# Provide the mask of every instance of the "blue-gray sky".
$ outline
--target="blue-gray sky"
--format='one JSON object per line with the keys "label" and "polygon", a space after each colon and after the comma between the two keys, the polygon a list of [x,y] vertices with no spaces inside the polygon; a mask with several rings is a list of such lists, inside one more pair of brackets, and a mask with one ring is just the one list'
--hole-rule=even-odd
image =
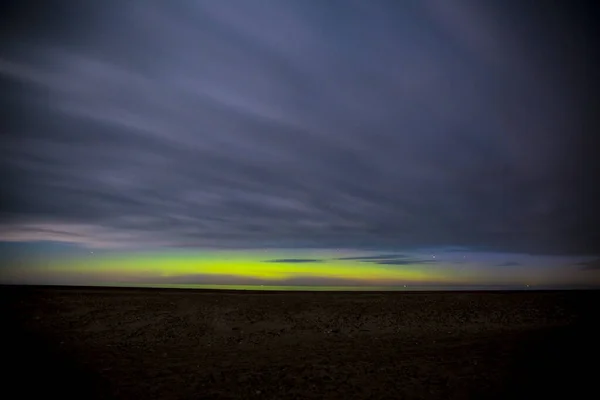
{"label": "blue-gray sky", "polygon": [[[249,247],[402,248],[462,246],[500,252],[595,255],[599,241],[596,180],[598,166],[592,141],[598,127],[595,32],[591,2],[559,6],[559,2],[451,0],[387,1],[232,0],[224,1],[53,1],[43,3],[17,2],[4,12],[0,56],[0,100],[3,128],[0,161],[3,200],[0,216],[0,241],[51,241],[98,248],[140,247],[245,248]],[[518,261],[503,259],[497,263],[516,267]]]}

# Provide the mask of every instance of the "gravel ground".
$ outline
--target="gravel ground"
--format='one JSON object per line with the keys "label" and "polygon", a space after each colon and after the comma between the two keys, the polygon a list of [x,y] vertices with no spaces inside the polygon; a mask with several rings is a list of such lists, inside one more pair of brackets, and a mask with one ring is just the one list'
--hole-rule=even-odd
{"label": "gravel ground", "polygon": [[595,305],[600,304],[600,292],[430,292],[426,293],[250,292],[140,289],[1,287],[0,292],[4,321],[5,364],[10,366],[3,385],[6,390],[16,389],[22,398],[38,395],[66,398],[165,399],[384,399],[541,398],[547,395],[572,397],[592,387],[598,332],[593,323]]}

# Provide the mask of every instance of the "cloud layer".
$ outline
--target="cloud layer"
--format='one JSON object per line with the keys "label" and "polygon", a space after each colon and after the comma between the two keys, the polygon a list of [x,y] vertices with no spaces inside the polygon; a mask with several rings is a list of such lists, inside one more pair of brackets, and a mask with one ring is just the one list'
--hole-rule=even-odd
{"label": "cloud layer", "polygon": [[129,2],[105,1],[100,5],[77,5],[78,20],[68,19],[59,7],[46,12],[34,33],[16,34],[15,42],[0,51],[1,102],[10,122],[0,152],[0,173],[3,183],[0,241],[54,240],[94,247],[395,247],[460,245],[519,251],[590,252],[596,243],[598,214],[590,199],[583,203],[580,182],[588,178],[571,155],[578,150],[585,68],[580,38],[563,36],[550,28],[554,19],[523,11],[515,21],[505,1],[487,8],[474,1],[442,1],[406,2],[226,1],[167,2],[142,0]]}
{"label": "cloud layer", "polygon": [[581,262],[576,264],[580,266],[582,270],[589,271],[600,271],[600,258],[596,259]]}

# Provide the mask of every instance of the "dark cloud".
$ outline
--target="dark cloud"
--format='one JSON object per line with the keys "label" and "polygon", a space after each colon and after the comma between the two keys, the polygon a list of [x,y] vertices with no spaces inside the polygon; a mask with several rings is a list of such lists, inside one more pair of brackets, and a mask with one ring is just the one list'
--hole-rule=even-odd
{"label": "dark cloud", "polygon": [[383,265],[402,265],[423,264],[427,264],[436,262],[436,260],[429,260],[417,259],[408,255],[400,254],[378,254],[380,255],[363,256],[345,257],[337,258],[337,260],[353,260],[362,262],[367,263],[371,263]]}
{"label": "dark cloud", "polygon": [[382,265],[407,265],[426,264],[431,264],[437,262],[434,260],[418,260],[414,259],[416,260],[384,260],[374,261],[374,263]]}
{"label": "dark cloud", "polygon": [[410,256],[405,255],[393,254],[380,254],[382,255],[365,256],[345,257],[335,258],[338,260],[350,260],[365,261],[376,260],[397,259],[401,259],[409,257]]}
{"label": "dark cloud", "polygon": [[307,263],[318,262],[323,261],[318,259],[313,259],[293,258],[290,258],[286,259],[281,259],[265,260],[264,262],[285,263]]}
{"label": "dark cloud", "polygon": [[461,253],[475,251],[481,251],[481,245],[479,248],[475,247],[470,247],[450,246],[445,246],[438,249],[441,251],[448,253]]}
{"label": "dark cloud", "polygon": [[[15,6],[0,21],[7,38],[0,50],[0,108],[5,125],[0,152],[0,240],[54,240],[91,246],[262,247],[290,247],[403,248],[448,245],[528,252],[588,252],[600,242],[597,193],[592,190],[597,166],[590,132],[597,132],[597,91],[593,89],[592,32],[575,17],[548,6],[542,14],[520,2],[424,1],[419,3],[374,1],[323,2],[270,0],[256,5],[243,0],[178,2],[113,0],[98,2],[47,2],[43,7]],[[11,18],[28,23],[3,23]]]}
{"label": "dark cloud", "polygon": [[510,262],[505,262],[497,264],[495,266],[502,267],[518,266],[522,265],[521,263],[512,261],[508,261]]}
{"label": "dark cloud", "polygon": [[592,271],[596,271],[600,270],[600,258],[597,258],[597,259],[581,262],[577,264],[577,265],[581,267],[582,270]]}

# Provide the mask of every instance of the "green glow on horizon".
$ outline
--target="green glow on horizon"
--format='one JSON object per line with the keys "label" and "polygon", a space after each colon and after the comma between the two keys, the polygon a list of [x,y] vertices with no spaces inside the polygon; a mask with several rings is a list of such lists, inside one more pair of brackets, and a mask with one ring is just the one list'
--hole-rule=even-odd
{"label": "green glow on horizon", "polygon": [[[174,251],[163,252],[111,254],[55,258],[35,267],[31,272],[48,276],[79,277],[83,279],[87,276],[91,281],[132,282],[143,283],[147,280],[163,279],[166,285],[169,278],[192,276],[226,276],[232,279],[256,279],[274,284],[296,278],[334,279],[376,285],[396,282],[400,284],[413,282],[426,283],[451,283],[455,281],[448,271],[421,265],[381,265],[353,260],[338,260],[334,258],[340,254],[330,255],[317,262],[274,262],[270,260],[294,258],[288,253],[273,251],[214,251],[206,252]],[[320,255],[314,255],[315,260]]]}
{"label": "green glow on horizon", "polygon": [[[547,266],[539,262],[535,265],[524,264],[516,268],[501,268],[490,266],[490,261],[482,256],[482,263],[454,263],[437,260],[433,263],[416,263],[407,265],[379,264],[374,261],[343,259],[374,254],[351,250],[332,249],[190,250],[117,251],[77,249],[77,252],[51,253],[36,252],[22,253],[3,264],[0,270],[0,283],[102,286],[195,287],[249,287],[267,290],[274,287],[299,288],[303,290],[327,290],[319,288],[395,287],[399,290],[407,290],[403,287],[434,286],[439,287],[485,285],[533,286],[563,284],[600,284],[599,276],[573,272],[575,267]],[[292,261],[313,260],[315,262],[294,262]],[[414,258],[420,260],[427,256],[421,255]]]}

